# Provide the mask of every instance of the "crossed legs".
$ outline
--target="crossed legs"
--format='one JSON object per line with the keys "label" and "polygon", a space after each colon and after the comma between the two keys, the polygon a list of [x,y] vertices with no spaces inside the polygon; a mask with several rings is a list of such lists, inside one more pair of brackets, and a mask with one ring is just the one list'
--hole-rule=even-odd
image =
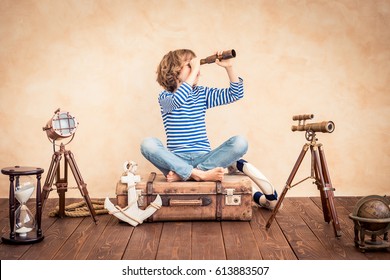
{"label": "crossed legs", "polygon": [[193,180],[200,181],[222,181],[227,167],[231,173],[238,171],[242,172],[252,179],[256,186],[253,186],[253,200],[261,207],[272,209],[275,207],[278,197],[277,192],[267,178],[257,169],[251,164],[240,158],[247,152],[248,146],[246,139],[240,136],[234,136],[215,149],[209,152],[191,153],[175,154],[167,149],[158,138],[146,138],[141,145],[141,153],[164,174],[169,182]]}
{"label": "crossed legs", "polygon": [[248,146],[246,139],[240,136],[232,137],[217,148],[209,152],[189,153],[175,154],[170,151],[163,145],[159,139],[155,138],[145,138],[141,145],[141,153],[165,175],[168,181],[177,181],[181,180],[185,181],[191,179],[198,181],[222,181],[224,174],[224,169],[241,158],[246,153]]}

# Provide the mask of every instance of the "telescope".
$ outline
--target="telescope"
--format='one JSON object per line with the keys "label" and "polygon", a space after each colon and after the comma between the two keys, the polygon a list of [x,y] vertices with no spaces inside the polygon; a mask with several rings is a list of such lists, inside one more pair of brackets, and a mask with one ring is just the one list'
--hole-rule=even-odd
{"label": "telescope", "polygon": [[200,65],[207,64],[215,63],[216,59],[223,60],[232,58],[236,57],[236,53],[234,49],[230,50],[224,51],[220,55],[216,54],[212,55],[200,60]]}
{"label": "telescope", "polygon": [[[304,144],[295,164],[287,180],[284,188],[278,199],[273,211],[266,225],[267,230],[270,227],[283,200],[286,195],[287,191],[308,179],[314,179],[321,196],[322,209],[325,222],[332,222],[336,238],[341,236],[341,231],[334,200],[334,189],[331,182],[323,145],[317,142],[316,132],[332,133],[336,127],[332,121],[326,121],[314,123],[306,123],[307,120],[313,119],[314,115],[312,114],[304,114],[302,115],[295,115],[291,118],[295,121],[298,121],[298,125],[293,125],[291,129],[294,131],[305,131],[305,138],[310,142]],[[292,184],[303,160],[308,150],[310,150],[311,160],[311,175],[294,184]]]}
{"label": "telescope", "polygon": [[335,130],[335,126],[334,122],[330,121],[325,121],[314,123],[305,123],[305,121],[313,118],[315,116],[312,114],[305,114],[303,115],[296,115],[292,117],[293,121],[298,120],[298,125],[293,125],[291,128],[293,132],[298,131],[307,131],[316,132],[331,133]]}

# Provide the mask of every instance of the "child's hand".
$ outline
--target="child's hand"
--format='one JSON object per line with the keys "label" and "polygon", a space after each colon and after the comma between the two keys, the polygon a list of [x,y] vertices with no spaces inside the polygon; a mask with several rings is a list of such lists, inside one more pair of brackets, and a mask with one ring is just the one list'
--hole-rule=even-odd
{"label": "child's hand", "polygon": [[191,72],[199,73],[198,72],[200,71],[200,59],[196,57],[195,56],[192,60],[191,58],[190,64]]}
{"label": "child's hand", "polygon": [[186,66],[186,67],[182,69],[179,76],[179,80],[180,82],[185,81],[190,85],[192,86],[197,84],[198,78],[200,74],[200,59],[198,58],[194,58],[189,61],[189,62]]}
{"label": "child's hand", "polygon": [[[225,68],[229,68],[233,66],[233,64],[232,59],[226,59],[222,60],[216,59],[215,63],[220,66]],[[223,51],[218,51],[216,52],[217,56],[221,56]]]}

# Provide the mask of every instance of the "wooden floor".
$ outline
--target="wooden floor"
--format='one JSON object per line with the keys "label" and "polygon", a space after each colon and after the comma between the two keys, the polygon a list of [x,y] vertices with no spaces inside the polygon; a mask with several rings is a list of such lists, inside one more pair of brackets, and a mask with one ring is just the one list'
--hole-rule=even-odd
{"label": "wooden floor", "polygon": [[[348,217],[359,198],[355,197],[336,197],[335,201],[342,232],[342,238],[335,238],[332,225],[324,222],[319,198],[292,198],[286,197],[284,202],[269,230],[264,229],[271,212],[266,210],[255,208],[253,218],[250,222],[234,222],[230,221],[216,222],[171,222],[145,223],[134,228],[125,223],[119,222],[113,215],[98,215],[99,223],[95,225],[91,217],[77,218],[53,218],[48,216],[48,212],[53,210],[58,202],[57,198],[51,198],[47,201],[43,215],[42,227],[45,238],[42,242],[30,245],[8,245],[0,242],[0,260],[33,260],[37,259],[44,260],[99,260],[162,259],[167,260],[208,259],[225,260],[251,259],[278,260],[343,260],[363,260],[390,259],[390,250],[361,253],[353,244],[353,222]],[[8,211],[8,199],[0,199],[0,207],[2,235],[6,235],[9,228]]]}

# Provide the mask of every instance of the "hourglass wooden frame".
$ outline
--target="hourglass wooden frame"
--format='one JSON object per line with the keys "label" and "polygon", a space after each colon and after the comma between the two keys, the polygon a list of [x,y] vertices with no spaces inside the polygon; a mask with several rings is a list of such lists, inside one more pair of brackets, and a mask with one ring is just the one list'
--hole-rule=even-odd
{"label": "hourglass wooden frame", "polygon": [[[9,244],[29,244],[39,242],[43,240],[44,238],[41,227],[42,206],[41,199],[41,174],[45,171],[41,168],[37,167],[29,167],[15,166],[1,169],[2,174],[9,176],[10,185],[9,190],[9,210],[10,230],[9,237],[3,236],[2,239],[3,242]],[[36,175],[37,183],[35,187],[36,189],[35,217],[35,228],[25,236],[17,234],[15,228],[15,213],[17,206],[17,202],[15,198],[15,189],[17,186],[21,176],[30,176],[32,175]]]}

